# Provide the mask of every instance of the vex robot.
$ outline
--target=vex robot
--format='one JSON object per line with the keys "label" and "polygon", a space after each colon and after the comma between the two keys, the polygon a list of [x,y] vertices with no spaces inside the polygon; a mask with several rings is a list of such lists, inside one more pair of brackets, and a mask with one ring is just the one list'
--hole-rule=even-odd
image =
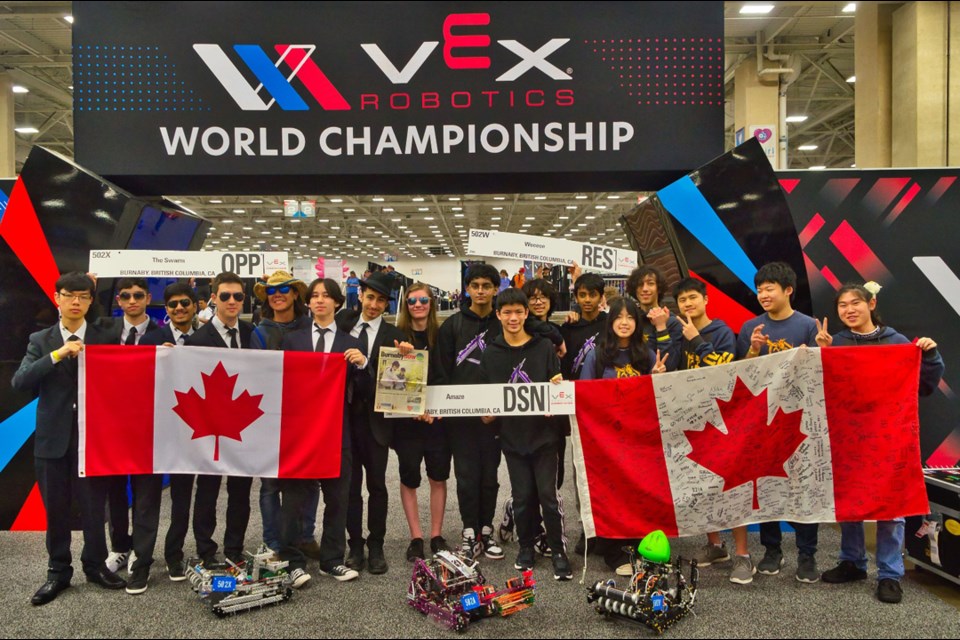
{"label": "vex robot", "polygon": [[470,622],[485,617],[508,616],[533,605],[535,598],[535,581],[530,570],[524,571],[519,577],[508,580],[504,589],[498,591],[487,584],[477,562],[450,552],[438,552],[430,561],[416,560],[407,595],[408,603],[414,608],[450,630],[463,631]]}
{"label": "vex robot", "polygon": [[205,567],[198,560],[191,561],[187,569],[187,576],[194,590],[216,615],[220,617],[289,600],[292,595],[291,581],[286,569],[288,562],[273,559],[273,552],[262,546],[256,554],[244,552],[244,561],[237,565],[228,559],[223,567]]}
{"label": "vex robot", "polygon": [[[597,612],[607,617],[615,616],[645,625],[659,635],[691,611],[696,597],[699,573],[695,560],[685,563],[680,557],[671,565],[671,554],[669,542],[662,531],[655,531],[643,539],[636,549],[630,548],[630,561],[634,572],[626,589],[617,588],[615,581],[598,582],[588,590],[587,601],[594,604]],[[684,564],[689,564],[689,582],[682,572]]]}

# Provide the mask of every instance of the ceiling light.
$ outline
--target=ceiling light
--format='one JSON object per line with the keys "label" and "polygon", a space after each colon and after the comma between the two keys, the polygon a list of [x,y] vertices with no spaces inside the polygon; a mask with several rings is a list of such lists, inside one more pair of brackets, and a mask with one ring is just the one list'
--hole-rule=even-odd
{"label": "ceiling light", "polygon": [[264,219],[256,219],[255,222],[259,224],[264,224],[268,221]]}
{"label": "ceiling light", "polygon": [[218,199],[213,199],[208,202],[211,204],[222,204],[223,202],[222,200]]}
{"label": "ceiling light", "polygon": [[278,213],[283,213],[283,210],[281,209],[271,209],[271,213],[275,213],[280,214]]}
{"label": "ceiling light", "polygon": [[622,197],[619,195],[610,195],[606,198],[611,199],[619,199]]}
{"label": "ceiling light", "polygon": [[40,132],[37,128],[30,126],[25,126],[23,127],[15,127],[15,132],[22,134],[36,134]]}
{"label": "ceiling light", "polygon": [[70,24],[74,24],[74,17],[71,15],[65,15],[64,14],[63,19]]}
{"label": "ceiling light", "polygon": [[806,121],[809,117],[806,115],[794,115],[788,116],[784,120],[788,123],[800,123]]}
{"label": "ceiling light", "polygon": [[253,227],[252,227],[245,226],[241,228],[246,231],[253,230]]}
{"label": "ceiling light", "polygon": [[13,85],[11,88],[13,93],[20,94],[24,94],[29,93],[29,89],[21,85]]}
{"label": "ceiling light", "polygon": [[588,220],[595,220],[596,218],[596,216],[585,216],[585,219]]}
{"label": "ceiling light", "polygon": [[810,170],[825,170],[827,167],[824,165],[817,165],[813,166],[807,168]]}
{"label": "ceiling light", "polygon": [[245,213],[245,210],[243,209],[235,209],[231,211],[236,214],[241,214]]}
{"label": "ceiling light", "polygon": [[220,222],[226,224],[232,224],[234,220],[230,219],[223,219],[218,222]]}
{"label": "ceiling light", "polygon": [[262,204],[264,200],[260,199],[253,199],[249,201],[251,202],[249,203],[256,204]]}
{"label": "ceiling light", "polygon": [[842,10],[843,13],[852,13],[856,11],[856,3],[849,3],[843,7]]}
{"label": "ceiling light", "polygon": [[415,197],[411,199],[414,202],[424,202],[424,198],[422,197]]}
{"label": "ceiling light", "polygon": [[494,200],[496,200],[500,201],[505,200],[505,197],[503,196],[494,196]]}
{"label": "ceiling light", "polygon": [[808,144],[804,145],[801,145],[796,148],[800,151],[812,151],[817,149],[819,145],[813,144]]}
{"label": "ceiling light", "polygon": [[856,77],[854,74],[846,79],[846,82],[851,84],[856,82]]}
{"label": "ceiling light", "polygon": [[575,196],[576,199],[585,199],[589,196],[585,195],[582,194],[580,195]]}
{"label": "ceiling light", "polygon": [[461,198],[457,196],[453,196],[448,198],[451,201],[459,201]]}
{"label": "ceiling light", "polygon": [[537,200],[545,200],[546,198],[546,196],[541,195],[539,196],[535,196],[534,199]]}
{"label": "ceiling light", "polygon": [[353,208],[344,208],[343,211],[347,213],[351,213],[355,211],[355,209]]}
{"label": "ceiling light", "polygon": [[383,208],[382,211],[385,212],[392,212],[395,210],[392,208]]}
{"label": "ceiling light", "polygon": [[604,210],[608,208],[604,205],[596,205],[596,207],[594,207],[598,210]]}
{"label": "ceiling light", "polygon": [[739,14],[760,15],[764,15],[769,13],[776,7],[771,4],[744,4],[740,9]]}

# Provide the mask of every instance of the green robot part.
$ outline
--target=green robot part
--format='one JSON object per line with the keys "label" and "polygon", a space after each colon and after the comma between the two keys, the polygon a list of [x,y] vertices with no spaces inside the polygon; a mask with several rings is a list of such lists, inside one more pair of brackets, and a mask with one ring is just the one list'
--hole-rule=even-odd
{"label": "green robot part", "polygon": [[662,530],[656,530],[644,537],[639,544],[637,550],[640,556],[651,562],[663,564],[669,564],[671,556],[671,550],[669,542],[666,536]]}

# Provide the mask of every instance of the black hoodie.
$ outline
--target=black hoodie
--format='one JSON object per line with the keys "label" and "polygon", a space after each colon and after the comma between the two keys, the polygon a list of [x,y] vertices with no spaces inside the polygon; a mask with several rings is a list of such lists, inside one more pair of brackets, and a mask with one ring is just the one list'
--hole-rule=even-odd
{"label": "black hoodie", "polygon": [[582,319],[572,323],[569,322],[561,326],[560,331],[565,341],[567,350],[561,364],[564,380],[579,380],[582,367],[588,353],[594,349],[596,345],[602,344],[606,330],[607,316],[606,312],[600,312],[594,320],[590,321]]}
{"label": "black hoodie", "polygon": [[[536,336],[521,346],[509,346],[502,334],[498,335],[487,347],[483,354],[479,368],[483,383],[514,384],[529,382],[547,382],[560,373],[560,364],[553,346],[549,340]],[[545,446],[558,445],[563,437],[563,430],[556,427],[556,422],[542,415],[500,417],[500,429],[501,445],[504,452],[520,455],[531,454]]]}

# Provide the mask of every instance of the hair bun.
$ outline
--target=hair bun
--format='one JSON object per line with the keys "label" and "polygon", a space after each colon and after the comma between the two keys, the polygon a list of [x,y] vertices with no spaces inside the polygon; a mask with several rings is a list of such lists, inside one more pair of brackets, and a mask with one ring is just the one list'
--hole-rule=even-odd
{"label": "hair bun", "polygon": [[865,289],[871,293],[876,298],[883,287],[881,285],[874,281],[869,281],[863,285]]}

